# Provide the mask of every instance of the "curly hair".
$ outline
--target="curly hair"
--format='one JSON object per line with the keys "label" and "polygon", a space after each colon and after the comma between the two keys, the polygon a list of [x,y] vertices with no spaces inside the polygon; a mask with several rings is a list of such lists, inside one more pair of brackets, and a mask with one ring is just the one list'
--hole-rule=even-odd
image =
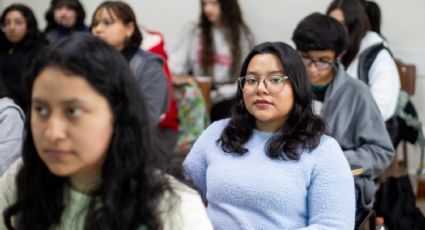
{"label": "curly hair", "polygon": [[[32,95],[32,87],[40,72],[49,67],[55,67],[86,79],[97,91],[107,99],[114,117],[113,134],[101,171],[101,180],[99,188],[91,192],[92,197],[85,220],[85,229],[136,229],[142,225],[150,229],[162,229],[162,224],[158,206],[165,192],[169,192],[173,198],[175,193],[164,173],[165,163],[164,157],[159,153],[154,145],[151,127],[147,116],[148,112],[136,83],[123,56],[101,40],[85,33],[76,33],[48,47],[36,61],[28,82],[29,95]],[[6,226],[10,229],[31,229],[35,230],[48,229],[61,222],[61,216],[65,208],[64,187],[67,179],[53,175],[37,154],[30,126],[31,109],[27,109],[27,118],[25,124],[26,134],[24,139],[22,156],[23,160],[23,165],[17,176],[17,201],[4,212]]]}
{"label": "curly hair", "polygon": [[[225,35],[226,39],[230,44],[230,52],[232,56],[232,63],[229,75],[236,77],[241,65],[240,60],[244,57],[241,57],[241,48],[240,43],[242,36],[246,36],[251,47],[253,44],[253,37],[251,31],[245,23],[237,0],[219,0],[221,16],[220,22],[225,30]],[[203,0],[201,0],[201,13],[199,22],[199,26],[201,30],[201,66],[205,74],[211,76],[213,75],[214,54],[215,50],[213,43],[212,30],[213,24],[211,23],[203,10]]]}
{"label": "curly hair", "polygon": [[134,31],[125,43],[124,45],[124,49],[130,48],[133,49],[139,48],[141,44],[143,39],[142,34],[139,28],[134,12],[131,7],[127,4],[123,2],[119,1],[105,1],[98,6],[93,14],[92,19],[92,23],[91,28],[93,28],[96,16],[99,11],[103,9],[107,10],[108,14],[112,13],[125,24],[132,23],[134,24]]}
{"label": "curly hair", "polygon": [[45,18],[47,22],[47,26],[45,30],[46,32],[51,30],[52,29],[60,27],[60,26],[54,19],[54,10],[58,8],[66,6],[67,7],[74,10],[76,12],[77,18],[75,24],[72,28],[73,29],[78,31],[83,30],[86,28],[84,22],[86,14],[84,10],[83,5],[77,0],[52,0],[50,4],[50,6],[45,15]]}
{"label": "curly hair", "polygon": [[297,26],[293,33],[292,39],[296,46],[297,50],[306,52],[314,50],[331,50],[335,52],[335,56],[338,57],[345,49],[347,45],[347,34],[342,26],[339,22],[332,18],[328,16],[324,15],[320,13],[312,13],[304,18]]}
{"label": "curly hair", "polygon": [[344,18],[344,25],[347,28],[349,37],[347,50],[345,54],[343,55],[342,60],[343,65],[347,68],[354,59],[359,51],[361,41],[367,32],[370,27],[368,19],[364,9],[359,0],[334,0],[329,6],[327,10],[327,16],[334,10],[338,9],[342,11]]}
{"label": "curly hair", "polygon": [[[317,147],[320,141],[320,136],[325,133],[325,126],[321,118],[314,114],[312,107],[312,95],[305,68],[296,51],[288,45],[282,42],[267,42],[258,45],[251,50],[243,63],[241,71],[241,76],[245,76],[249,64],[252,58],[259,54],[275,54],[279,59],[284,69],[291,82],[294,94],[294,105],[286,121],[282,126],[278,134],[268,141],[266,149],[267,155],[271,158],[298,160],[305,149],[312,150]],[[255,127],[255,117],[248,112],[244,103],[242,89],[238,87],[236,101],[232,109],[230,121],[217,142],[221,144],[223,151],[242,155],[249,150],[242,146],[251,136]]]}
{"label": "curly hair", "polygon": [[[5,22],[7,14],[12,11],[19,11],[24,17],[26,21],[27,27],[27,31],[23,39],[19,43],[26,47],[30,47],[34,45],[40,38],[41,34],[38,28],[38,24],[33,12],[30,8],[25,5],[21,4],[12,4],[3,11],[0,24],[3,25]],[[5,36],[3,31],[0,32],[2,38],[0,40],[0,50],[6,50],[10,49],[13,45]]]}

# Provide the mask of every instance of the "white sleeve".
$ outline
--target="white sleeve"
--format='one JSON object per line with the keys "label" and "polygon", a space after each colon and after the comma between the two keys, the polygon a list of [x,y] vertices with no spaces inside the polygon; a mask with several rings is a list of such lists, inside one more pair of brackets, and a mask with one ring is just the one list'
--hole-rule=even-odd
{"label": "white sleeve", "polygon": [[191,63],[190,56],[195,39],[196,35],[197,37],[196,26],[193,22],[191,24],[184,27],[182,31],[182,35],[172,47],[170,50],[169,55],[168,63],[170,71],[172,75],[188,75],[189,71],[193,70],[193,63]]}
{"label": "white sleeve", "polygon": [[370,89],[374,99],[377,104],[382,116],[385,121],[394,115],[396,109],[398,97],[400,90],[400,80],[398,70],[395,62],[390,54],[387,50],[382,50],[377,56],[370,69],[368,74],[369,78],[369,83]]}

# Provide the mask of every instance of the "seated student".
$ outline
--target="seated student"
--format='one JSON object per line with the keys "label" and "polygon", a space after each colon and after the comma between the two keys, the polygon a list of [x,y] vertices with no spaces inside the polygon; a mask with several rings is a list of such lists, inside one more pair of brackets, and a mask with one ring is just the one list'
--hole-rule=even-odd
{"label": "seated student", "polygon": [[395,125],[394,117],[396,109],[398,97],[400,90],[400,82],[398,70],[395,62],[389,51],[385,49],[380,50],[370,67],[369,71],[365,74],[359,74],[364,69],[360,68],[365,65],[363,55],[373,46],[379,44],[388,45],[384,39],[377,33],[370,30],[370,24],[364,9],[359,0],[333,0],[330,4],[327,10],[327,15],[333,17],[343,25],[348,33],[349,42],[341,60],[349,76],[360,79],[366,82],[380,111],[383,118],[387,123],[391,135]]}
{"label": "seated student", "polygon": [[16,159],[20,157],[21,153],[22,140],[23,134],[24,129],[23,129],[25,117],[23,112],[19,106],[15,104],[13,100],[8,97],[8,94],[2,82],[0,82],[0,178],[6,170]]}
{"label": "seated student", "polygon": [[135,80],[124,57],[104,42],[88,34],[76,33],[55,43],[45,51],[35,63],[28,82],[30,109],[27,114],[28,119],[24,126],[27,131],[24,141],[22,161],[17,161],[0,180],[0,229],[96,229],[212,229],[200,197],[196,192],[165,173],[161,158],[153,144],[153,137],[146,107]]}
{"label": "seated student", "polygon": [[332,18],[318,13],[313,13],[305,18],[297,25],[292,38],[303,61],[308,74],[311,86],[316,96],[315,104],[319,114],[323,118],[328,129],[341,146],[348,161],[353,166],[360,166],[364,171],[362,175],[355,177],[356,189],[360,192],[359,207],[371,209],[375,190],[374,179],[382,173],[392,160],[394,153],[391,141],[386,131],[384,122],[379,110],[367,86],[359,80],[349,77],[339,59],[347,45],[347,36],[342,25]]}
{"label": "seated student", "polygon": [[26,110],[25,91],[23,85],[25,72],[29,69],[33,61],[42,49],[48,43],[42,37],[38,27],[37,21],[31,9],[25,5],[21,4],[13,4],[6,7],[3,12],[0,23],[1,28],[0,33],[0,79],[4,85],[8,92],[8,95],[21,109]]}
{"label": "seated student", "polygon": [[131,71],[136,78],[142,94],[147,104],[152,126],[157,127],[163,114],[167,112],[169,105],[169,86],[167,77],[163,69],[163,61],[161,57],[140,49],[140,46],[143,38],[138,26],[134,12],[128,4],[118,1],[105,1],[98,6],[93,14],[91,31],[93,35],[102,39],[118,51],[123,54],[129,63]]}
{"label": "seated student", "polygon": [[331,137],[324,135],[325,126],[322,120],[314,114],[312,107],[312,98],[305,69],[296,51],[283,42],[267,42],[256,46],[248,55],[243,64],[236,101],[233,106],[231,118],[218,121],[209,126],[197,140],[184,162],[186,173],[200,190],[204,202],[208,203],[207,211],[215,229],[353,229],[355,205],[353,177],[346,159],[337,142]]}
{"label": "seated student", "polygon": [[51,43],[60,39],[61,38],[68,36],[75,32],[87,32],[89,31],[88,27],[84,24],[85,16],[86,15],[83,6],[79,0],[51,0],[50,6],[45,15],[45,18],[47,22],[47,25],[44,32],[45,38]]}

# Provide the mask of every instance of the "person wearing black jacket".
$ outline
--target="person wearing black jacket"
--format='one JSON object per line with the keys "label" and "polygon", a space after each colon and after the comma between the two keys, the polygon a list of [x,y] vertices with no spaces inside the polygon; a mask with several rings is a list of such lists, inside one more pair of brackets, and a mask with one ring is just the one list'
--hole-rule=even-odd
{"label": "person wearing black jacket", "polygon": [[0,46],[0,80],[3,82],[9,93],[11,98],[24,110],[26,105],[24,93],[23,81],[25,73],[33,61],[40,51],[48,43],[41,36],[41,34],[38,28],[36,19],[31,9],[24,5],[20,4],[12,4],[4,10],[1,19]]}

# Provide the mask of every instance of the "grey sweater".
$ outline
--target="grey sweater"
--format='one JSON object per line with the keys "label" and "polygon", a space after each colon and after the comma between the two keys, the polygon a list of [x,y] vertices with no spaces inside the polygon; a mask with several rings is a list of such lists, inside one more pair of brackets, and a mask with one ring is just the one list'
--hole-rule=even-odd
{"label": "grey sweater", "polygon": [[0,177],[6,170],[20,155],[24,125],[24,114],[20,107],[19,107],[10,99],[5,97],[0,99]]}
{"label": "grey sweater", "polygon": [[363,174],[355,177],[355,182],[361,193],[360,197],[363,207],[370,208],[373,203],[373,199],[375,190],[374,179],[380,175],[391,162],[394,156],[394,150],[389,136],[386,130],[383,119],[372,95],[368,87],[362,82],[347,75],[342,65],[338,63],[334,70],[336,75],[326,91],[324,101],[320,111],[321,118],[324,118],[328,131],[333,135],[340,145],[350,165],[361,166],[364,170]]}

